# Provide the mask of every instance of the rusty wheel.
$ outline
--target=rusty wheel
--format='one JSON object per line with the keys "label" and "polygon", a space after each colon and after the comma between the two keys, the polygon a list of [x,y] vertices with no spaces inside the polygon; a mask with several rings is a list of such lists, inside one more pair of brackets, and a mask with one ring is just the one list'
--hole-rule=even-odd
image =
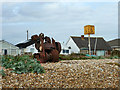
{"label": "rusty wheel", "polygon": [[51,61],[54,62],[58,62],[59,60],[59,52],[56,50],[52,50],[51,52],[52,56],[51,60],[52,59]]}
{"label": "rusty wheel", "polygon": [[61,44],[59,42],[55,42],[56,48],[60,54],[61,51]]}

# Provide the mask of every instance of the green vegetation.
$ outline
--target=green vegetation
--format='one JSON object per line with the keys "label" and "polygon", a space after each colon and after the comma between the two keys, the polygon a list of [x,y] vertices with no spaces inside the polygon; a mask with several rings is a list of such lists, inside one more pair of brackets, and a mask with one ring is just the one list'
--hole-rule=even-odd
{"label": "green vegetation", "polygon": [[69,55],[59,55],[59,60],[79,60],[92,59],[98,59],[96,60],[101,59],[120,59],[120,57],[119,57],[115,54],[108,57],[102,56],[93,56],[89,57],[91,56],[87,56],[84,54],[79,54],[73,53]]}
{"label": "green vegetation", "polygon": [[[85,60],[85,59],[91,59],[91,57],[85,56],[85,54],[76,54],[76,53],[73,53],[69,55],[59,55],[59,58],[60,60]],[[93,58],[93,57],[92,58]]]}
{"label": "green vegetation", "polygon": [[111,56],[106,58],[110,59],[120,59],[120,57],[116,56]]}
{"label": "green vegetation", "polygon": [[0,69],[0,73],[2,76],[6,76],[6,75],[3,69],[1,71]]}
{"label": "green vegetation", "polygon": [[40,62],[35,59],[35,60],[29,58],[29,56],[25,55],[23,56],[14,56],[16,57],[12,56],[2,56],[2,66],[6,68],[7,70],[7,68],[11,68],[13,70],[10,72],[14,72],[19,74],[32,72],[33,73],[44,73],[45,71],[43,67],[41,66]]}

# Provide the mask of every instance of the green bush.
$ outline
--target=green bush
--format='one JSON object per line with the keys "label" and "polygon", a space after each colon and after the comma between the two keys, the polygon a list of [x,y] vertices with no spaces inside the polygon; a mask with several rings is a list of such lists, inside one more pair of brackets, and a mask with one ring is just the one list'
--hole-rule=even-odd
{"label": "green bush", "polygon": [[112,56],[108,57],[108,59],[120,59],[120,57],[116,56]]}
{"label": "green bush", "polygon": [[105,59],[105,58],[101,56],[97,56],[96,59]]}
{"label": "green bush", "polygon": [[90,59],[97,59],[97,57],[92,57],[94,56],[90,57]]}
{"label": "green bush", "polygon": [[113,59],[119,59],[119,57],[117,56],[113,56]]}
{"label": "green bush", "polygon": [[[105,59],[105,57],[103,56],[90,56],[92,57],[88,56],[84,56],[84,54],[79,54],[73,53],[69,55],[59,55],[59,60],[79,60],[92,59]],[[116,58],[118,57],[113,57]]]}
{"label": "green bush", "polygon": [[85,56],[85,54],[81,53],[71,53],[70,56]]}
{"label": "green bush", "polygon": [[87,57],[82,54],[83,55],[79,54],[72,53],[71,55],[59,55],[59,60],[82,60],[89,59],[89,57]]}
{"label": "green bush", "polygon": [[0,73],[2,76],[6,76],[6,75],[3,69],[1,71],[0,69]]}
{"label": "green bush", "polygon": [[2,66],[6,68],[7,70],[7,68],[11,68],[13,70],[10,72],[14,72],[19,74],[24,73],[32,72],[33,73],[44,73],[45,71],[43,67],[41,66],[40,62],[35,59],[35,60],[30,59],[29,56],[25,55],[25,56],[20,57],[22,56],[15,56],[17,57],[11,56],[3,56],[2,59]]}

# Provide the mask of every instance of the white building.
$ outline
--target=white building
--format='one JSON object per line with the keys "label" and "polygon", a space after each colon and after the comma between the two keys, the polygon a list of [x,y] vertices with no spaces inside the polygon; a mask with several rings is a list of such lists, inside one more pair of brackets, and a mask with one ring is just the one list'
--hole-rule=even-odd
{"label": "white building", "polygon": [[30,53],[35,54],[33,53],[38,53],[38,51],[35,47],[35,44],[33,44],[25,48],[24,49],[24,53]]}
{"label": "white building", "polygon": [[38,51],[35,47],[35,46],[34,42],[30,39],[23,42],[21,42],[15,46],[18,46],[20,48],[21,54],[29,53],[34,54],[34,53],[38,53]]}
{"label": "white building", "polygon": [[116,39],[108,41],[108,44],[111,46],[112,50],[116,50],[120,51],[120,38],[119,38],[117,39]]}
{"label": "white building", "polygon": [[61,43],[61,50],[60,54],[67,55],[71,53],[70,47],[69,47],[63,43]]}
{"label": "white building", "polygon": [[[109,44],[101,37],[96,37],[98,38],[94,37],[91,37],[90,39],[91,45],[90,43],[91,47],[91,55],[103,56],[110,55],[112,49],[111,48]],[[79,53],[88,54],[88,49],[89,51],[88,44],[88,37],[84,37],[84,39],[80,37],[72,36],[71,35],[69,39],[66,44],[66,45],[71,48],[71,53]]]}
{"label": "white building", "polygon": [[20,54],[20,51],[18,47],[4,40],[0,40],[0,54],[3,55],[12,55],[16,56],[16,55]]}

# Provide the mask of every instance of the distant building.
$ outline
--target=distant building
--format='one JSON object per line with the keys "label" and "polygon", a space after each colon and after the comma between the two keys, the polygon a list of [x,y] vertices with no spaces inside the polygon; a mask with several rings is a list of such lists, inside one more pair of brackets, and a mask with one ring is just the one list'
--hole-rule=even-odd
{"label": "distant building", "polygon": [[119,50],[120,52],[120,39],[113,39],[115,40],[108,41],[108,44],[111,46],[112,50]]}
{"label": "distant building", "polygon": [[33,54],[38,52],[36,48],[35,49],[35,45],[33,41],[32,42],[30,38],[29,40],[27,40],[23,42],[16,45],[18,48],[19,46],[20,51],[21,49],[21,54],[29,53]]}
{"label": "distant building", "polygon": [[25,48],[24,47],[24,52],[29,53],[33,53],[31,54],[38,53],[38,51],[35,47],[35,44],[33,44],[29,46]]}
{"label": "distant building", "polygon": [[[110,55],[112,49],[111,48],[107,42],[101,37],[92,37],[90,38],[91,46],[91,55],[104,56]],[[71,48],[71,53],[81,53],[88,54],[89,47],[88,46],[88,37],[84,37],[84,39],[80,37],[72,36],[71,35],[69,39],[66,44],[66,45]]]}
{"label": "distant building", "polygon": [[12,55],[16,56],[16,55],[20,54],[20,51],[18,47],[4,40],[0,40],[0,54],[3,55]]}
{"label": "distant building", "polygon": [[67,55],[71,53],[70,47],[69,47],[63,43],[61,43],[61,50],[60,54]]}

